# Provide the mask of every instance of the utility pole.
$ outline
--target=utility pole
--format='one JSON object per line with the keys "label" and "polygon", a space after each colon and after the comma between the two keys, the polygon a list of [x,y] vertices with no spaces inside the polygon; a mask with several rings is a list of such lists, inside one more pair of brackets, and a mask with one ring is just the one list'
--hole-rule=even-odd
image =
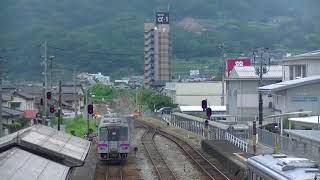
{"label": "utility pole", "polygon": [[2,75],[3,66],[2,59],[0,56],[0,136],[1,138],[4,134],[3,131],[2,116],[2,78],[3,80]]}
{"label": "utility pole", "polygon": [[[254,60],[255,73],[259,76],[259,82],[258,86],[261,87],[262,85],[263,75],[267,73],[270,69],[270,57],[265,58],[267,48],[261,48],[253,52]],[[262,93],[260,90],[258,93],[258,106],[259,104],[258,113],[258,117],[259,125],[262,126],[263,118],[263,100]]]}
{"label": "utility pole", "polygon": [[73,97],[74,101],[74,106],[75,106],[74,108],[75,116],[77,116],[78,107],[78,103],[77,99],[78,99],[77,95],[76,82],[76,71],[74,68],[73,73],[73,81],[74,93]]}
{"label": "utility pole", "polygon": [[44,44],[44,57],[43,55],[44,61],[43,60],[44,70],[44,107],[45,117],[45,121],[48,118],[47,107],[48,104],[46,94],[47,96],[47,41],[45,41]]}
{"label": "utility pole", "polygon": [[62,86],[61,88],[62,84],[61,79],[59,82],[59,100],[58,115],[59,113],[58,118],[58,131],[60,131],[60,126],[62,118],[61,117],[62,111],[61,113],[62,109]]}
{"label": "utility pole", "polygon": [[224,57],[224,51],[225,47],[224,43],[222,43],[218,45],[218,48],[222,49],[221,50],[221,55],[220,66],[221,82],[222,91],[221,94],[221,106],[224,106],[225,104],[225,85],[224,87],[225,81],[225,77],[224,77],[225,75],[224,60],[223,61]]}
{"label": "utility pole", "polygon": [[50,56],[49,58],[50,62],[50,74],[49,78],[50,84],[50,90],[52,91],[53,88],[52,83],[52,72],[53,66],[52,62],[54,58],[54,56]]}

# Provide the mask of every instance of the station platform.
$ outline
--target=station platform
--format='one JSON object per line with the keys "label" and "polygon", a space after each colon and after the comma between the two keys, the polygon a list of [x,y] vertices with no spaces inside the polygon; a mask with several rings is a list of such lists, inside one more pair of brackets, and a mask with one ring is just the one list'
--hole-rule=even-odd
{"label": "station platform", "polygon": [[[246,162],[249,157],[256,156],[253,154],[253,150],[252,146],[249,146],[249,149],[247,153],[242,151],[238,148],[229,142],[225,140],[202,140],[201,144],[201,148],[208,154],[213,156],[217,159],[223,164],[223,166],[229,168],[227,169],[234,177],[238,177],[235,179],[242,179],[246,177],[247,171],[247,164]],[[263,154],[272,154],[273,150],[263,146],[259,145],[257,145],[257,150],[256,154],[258,155]]]}

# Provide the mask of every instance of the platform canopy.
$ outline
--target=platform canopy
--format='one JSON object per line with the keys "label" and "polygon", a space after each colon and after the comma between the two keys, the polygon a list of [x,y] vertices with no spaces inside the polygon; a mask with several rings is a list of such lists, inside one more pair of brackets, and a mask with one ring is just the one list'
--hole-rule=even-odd
{"label": "platform canopy", "polygon": [[[179,106],[181,112],[202,112],[203,110],[201,106]],[[226,112],[226,106],[209,106],[212,110],[214,112]]]}
{"label": "platform canopy", "polygon": [[2,180],[48,180],[46,179],[55,180],[63,180],[67,178],[68,170],[69,172],[70,167],[60,164],[37,155],[21,149],[17,147],[14,147],[4,152],[0,153],[0,176]]}

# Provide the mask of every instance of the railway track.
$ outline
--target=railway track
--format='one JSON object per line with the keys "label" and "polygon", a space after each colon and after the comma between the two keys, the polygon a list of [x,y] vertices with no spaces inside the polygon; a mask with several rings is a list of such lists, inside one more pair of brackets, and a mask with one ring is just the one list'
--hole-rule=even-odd
{"label": "railway track", "polygon": [[154,137],[156,133],[156,131],[155,129],[146,127],[146,131],[143,135],[141,139],[143,145],[156,171],[157,175],[160,180],[173,180],[177,179],[175,175],[172,170],[171,170],[162,156],[158,150],[154,141]]}
{"label": "railway track", "polygon": [[169,139],[175,143],[184,151],[187,156],[191,158],[194,163],[208,176],[212,179],[215,180],[228,180],[230,179],[213,164],[204,157],[198,150],[194,148],[189,144],[183,140],[177,137],[160,130],[158,130],[157,133]]}
{"label": "railway track", "polygon": [[104,179],[109,180],[123,180],[123,175],[122,166],[121,164],[119,165],[114,166],[108,165],[106,168],[106,178]]}

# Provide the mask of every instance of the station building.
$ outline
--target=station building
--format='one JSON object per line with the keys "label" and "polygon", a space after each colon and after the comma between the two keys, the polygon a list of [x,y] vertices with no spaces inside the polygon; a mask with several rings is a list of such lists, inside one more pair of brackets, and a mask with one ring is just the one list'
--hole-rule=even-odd
{"label": "station building", "polygon": [[272,108],[277,110],[274,114],[282,114],[290,112],[301,111],[312,111],[311,115],[316,115],[320,113],[320,83],[320,73],[319,69],[320,63],[320,51],[314,51],[307,53],[298,55],[286,58],[280,61],[283,67],[283,82],[267,85],[259,88],[259,92],[260,91],[273,98]]}
{"label": "station building", "polygon": [[[255,117],[258,113],[258,96],[259,76],[255,72],[254,66],[235,66],[226,80],[226,84],[227,94],[226,99],[227,113],[228,115],[236,117],[238,121],[253,121]],[[282,66],[270,66],[269,71],[263,75],[263,84],[266,85],[273,84],[282,81]],[[264,94],[263,99],[263,107],[264,115],[269,115],[273,113],[273,109],[269,108],[269,104],[273,102],[273,99]]]}

